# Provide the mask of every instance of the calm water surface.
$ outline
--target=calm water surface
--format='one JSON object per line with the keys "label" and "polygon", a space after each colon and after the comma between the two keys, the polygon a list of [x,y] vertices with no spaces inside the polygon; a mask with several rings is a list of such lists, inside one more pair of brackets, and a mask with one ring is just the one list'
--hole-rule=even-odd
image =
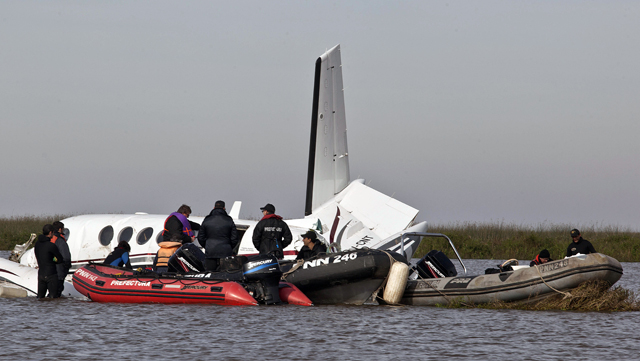
{"label": "calm water surface", "polygon": [[[110,358],[130,360],[254,360],[273,359],[296,360],[440,360],[636,360],[640,358],[640,312],[615,313],[542,312],[507,310],[447,309],[432,307],[354,306],[320,306],[310,307],[288,306],[228,307],[205,305],[105,304],[69,299],[38,301],[34,298],[0,300],[0,359],[42,360],[47,359],[68,360],[72,359],[95,360]],[[637,293],[640,289],[640,263],[623,263],[624,275],[618,284]],[[467,260],[466,264],[472,275],[498,263],[494,260]]]}

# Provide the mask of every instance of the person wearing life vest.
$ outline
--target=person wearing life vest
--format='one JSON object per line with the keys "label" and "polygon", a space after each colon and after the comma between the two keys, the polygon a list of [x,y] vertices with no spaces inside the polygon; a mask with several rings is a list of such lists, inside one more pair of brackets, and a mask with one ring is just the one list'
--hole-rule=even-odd
{"label": "person wearing life vest", "polygon": [[46,296],[50,298],[58,298],[58,277],[56,265],[64,262],[64,258],[56,246],[51,240],[53,236],[53,226],[47,223],[43,228],[42,234],[38,236],[34,249],[34,253],[38,264],[38,277],[37,298],[40,299]]}
{"label": "person wearing life vest", "polygon": [[184,244],[193,242],[195,238],[195,231],[199,231],[200,225],[187,219],[191,213],[191,208],[187,205],[183,204],[176,212],[171,213],[165,221],[163,233],[163,241],[171,241],[171,237],[176,237]]}
{"label": "person wearing life vest", "polygon": [[117,247],[105,259],[103,263],[109,265],[119,267],[124,267],[129,269],[133,269],[130,262],[129,252],[131,251],[131,248],[127,241],[120,241]]}
{"label": "person wearing life vest", "polygon": [[64,262],[56,264],[59,285],[58,286],[58,297],[61,296],[64,289],[64,281],[66,277],[71,266],[71,258],[70,251],[68,246],[67,241],[64,235],[64,225],[61,221],[57,221],[52,224],[54,229],[53,235],[50,242],[54,243],[64,258]]}
{"label": "person wearing life vest", "polygon": [[261,208],[264,217],[259,221],[254,230],[252,239],[254,246],[258,251],[260,255],[272,254],[279,259],[284,258],[283,250],[292,242],[292,234],[287,224],[283,221],[282,217],[275,214],[275,208],[271,203]]}
{"label": "person wearing life vest", "polygon": [[530,263],[530,267],[532,267],[536,265],[540,265],[548,262],[553,260],[550,258],[550,254],[547,249],[543,249]]}
{"label": "person wearing life vest", "polygon": [[163,241],[158,244],[160,248],[157,253],[153,263],[153,267],[154,271],[161,274],[162,273],[168,272],[168,262],[170,258],[182,245],[176,237],[171,241]]}

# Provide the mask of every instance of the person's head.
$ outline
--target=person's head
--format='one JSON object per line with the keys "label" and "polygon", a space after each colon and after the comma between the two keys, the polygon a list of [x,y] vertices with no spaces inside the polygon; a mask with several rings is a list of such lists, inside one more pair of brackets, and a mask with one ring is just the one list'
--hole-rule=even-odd
{"label": "person's head", "polygon": [[263,207],[259,208],[262,210],[264,216],[265,215],[274,214],[275,212],[275,208],[271,203],[267,204]]}
{"label": "person's head", "polygon": [[546,249],[545,249],[540,252],[538,257],[540,262],[541,263],[545,263],[549,262],[550,258],[550,254],[548,250]]}
{"label": "person's head", "polygon": [[184,204],[180,206],[180,207],[177,211],[177,213],[183,214],[184,216],[188,218],[191,213],[191,209],[188,205]]}
{"label": "person's head", "polygon": [[48,236],[52,235],[52,233],[54,229],[53,225],[49,224],[45,224],[43,227],[42,232],[43,235]]}
{"label": "person's head", "polygon": [[54,230],[54,232],[63,233],[64,229],[64,225],[63,223],[59,221],[54,221],[52,225]]}
{"label": "person's head", "polygon": [[317,240],[317,237],[316,232],[312,231],[314,230],[310,230],[303,234],[302,236],[304,245],[307,246],[308,246],[312,243]]}
{"label": "person's head", "polygon": [[225,206],[225,202],[221,200],[219,200],[215,202],[214,209],[226,209]]}
{"label": "person's head", "polygon": [[131,250],[131,248],[128,242],[124,241],[120,241],[117,247],[115,248],[121,248],[128,252],[132,251]]}
{"label": "person's head", "polygon": [[570,235],[574,242],[578,242],[580,240],[581,236],[581,234],[579,230],[577,229],[573,229],[570,231]]}

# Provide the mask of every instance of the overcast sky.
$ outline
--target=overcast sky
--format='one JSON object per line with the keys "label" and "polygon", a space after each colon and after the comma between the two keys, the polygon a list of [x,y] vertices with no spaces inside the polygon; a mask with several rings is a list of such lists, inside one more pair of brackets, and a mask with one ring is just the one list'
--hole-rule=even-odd
{"label": "overcast sky", "polygon": [[170,213],[186,202],[198,216],[207,214],[217,199],[243,201],[242,217],[259,217],[259,207],[270,201],[285,218],[303,217],[315,58],[334,45],[341,44],[351,173],[352,179],[365,178],[370,186],[420,210],[418,219],[436,223],[500,221],[519,224],[564,223],[575,225],[617,225],[640,230],[640,1],[485,1],[481,2],[393,1],[356,1],[331,3],[324,1],[171,1],[61,1],[51,2],[0,1],[0,216],[96,213]]}

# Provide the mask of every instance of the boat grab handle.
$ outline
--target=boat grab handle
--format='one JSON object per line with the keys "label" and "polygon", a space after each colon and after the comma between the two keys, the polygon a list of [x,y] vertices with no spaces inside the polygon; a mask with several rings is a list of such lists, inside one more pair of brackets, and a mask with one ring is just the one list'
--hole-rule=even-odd
{"label": "boat grab handle", "polygon": [[401,249],[404,249],[404,236],[411,236],[434,237],[439,237],[447,239],[451,247],[455,253],[461,265],[464,270],[465,275],[467,274],[467,270],[458,252],[453,243],[449,237],[443,234],[439,233],[417,232],[408,232],[401,235],[401,243],[402,241]]}

